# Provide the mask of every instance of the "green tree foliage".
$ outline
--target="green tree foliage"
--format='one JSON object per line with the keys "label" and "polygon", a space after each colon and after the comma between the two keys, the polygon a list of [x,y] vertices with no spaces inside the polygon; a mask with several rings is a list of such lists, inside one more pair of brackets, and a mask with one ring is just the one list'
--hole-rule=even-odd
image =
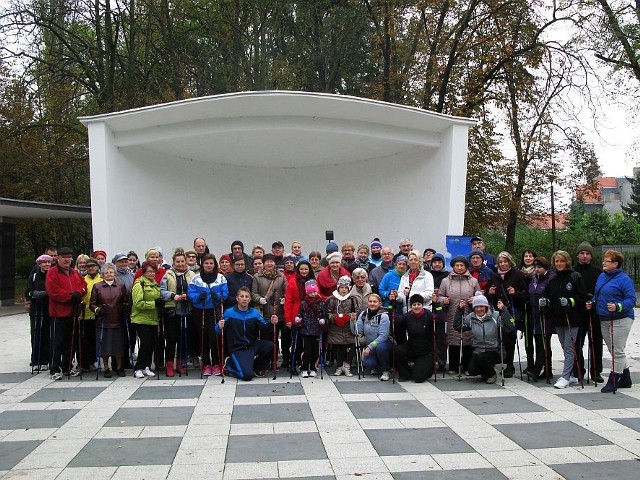
{"label": "green tree foliage", "polygon": [[628,205],[622,205],[623,212],[627,215],[633,218],[636,222],[640,222],[640,169],[633,178],[626,178],[631,183],[632,193],[631,191],[630,201]]}

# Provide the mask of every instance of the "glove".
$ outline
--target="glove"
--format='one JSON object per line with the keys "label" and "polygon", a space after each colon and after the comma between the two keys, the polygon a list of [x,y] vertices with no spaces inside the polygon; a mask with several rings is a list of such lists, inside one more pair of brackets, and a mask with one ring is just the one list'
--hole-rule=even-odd
{"label": "glove", "polygon": [[541,297],[540,299],[539,297],[538,303],[539,307],[546,307],[548,303],[547,299],[543,297]]}
{"label": "glove", "polygon": [[569,304],[569,302],[567,298],[563,297],[560,298],[560,303],[562,307],[567,307]]}
{"label": "glove", "polygon": [[107,311],[107,306],[105,305],[101,305],[101,306],[96,308],[95,310],[95,314],[98,315],[105,315]]}
{"label": "glove", "polygon": [[267,303],[267,299],[263,297],[260,297],[259,301],[260,305],[266,305]]}
{"label": "glove", "polygon": [[204,292],[200,292],[199,296],[199,300],[202,302],[206,300],[207,295],[206,292],[202,291]]}
{"label": "glove", "polygon": [[77,305],[81,303],[82,299],[82,294],[79,292],[75,292],[74,290],[71,295],[71,303],[75,305]]}
{"label": "glove", "polygon": [[160,298],[156,298],[154,302],[155,302],[155,306],[157,309],[161,309],[164,308],[165,304],[165,303],[164,299]]}
{"label": "glove", "polygon": [[37,300],[45,299],[47,296],[47,292],[45,291],[37,291],[33,290],[31,294],[32,299]]}
{"label": "glove", "polygon": [[284,305],[285,303],[285,299],[283,296],[280,300],[280,305]]}
{"label": "glove", "polygon": [[294,320],[295,324],[298,325],[298,326],[302,324],[302,319],[300,318],[302,317],[296,316]]}

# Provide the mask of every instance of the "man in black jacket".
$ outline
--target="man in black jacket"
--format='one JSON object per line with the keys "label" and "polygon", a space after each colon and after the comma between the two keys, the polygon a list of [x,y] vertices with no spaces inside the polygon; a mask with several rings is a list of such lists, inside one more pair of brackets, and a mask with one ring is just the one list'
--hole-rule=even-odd
{"label": "man in black jacket", "polygon": [[[583,348],[587,334],[589,339],[589,355],[591,356],[590,375],[598,383],[605,382],[601,375],[603,368],[602,364],[603,346],[603,340],[600,325],[600,320],[595,310],[585,311],[583,320],[580,325],[579,333],[576,341],[576,345],[582,376],[586,373]],[[587,294],[593,296],[596,282],[602,270],[591,264],[592,260],[593,248],[588,242],[583,242],[578,247],[577,256],[577,262],[573,269],[582,275]],[[577,377],[577,371],[573,374]]]}

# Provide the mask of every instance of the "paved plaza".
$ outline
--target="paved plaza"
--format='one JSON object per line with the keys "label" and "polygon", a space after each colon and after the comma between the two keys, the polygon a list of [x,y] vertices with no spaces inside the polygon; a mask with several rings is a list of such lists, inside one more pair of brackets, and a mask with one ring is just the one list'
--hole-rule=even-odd
{"label": "paved plaza", "polygon": [[[0,408],[0,477],[48,479],[245,479],[249,478],[384,479],[580,479],[585,478],[640,479],[640,375],[633,373],[634,387],[614,394],[603,394],[592,383],[557,391],[543,380],[535,384],[521,381],[518,374],[504,384],[486,385],[476,378],[441,377],[424,384],[381,382],[375,377],[332,377],[289,380],[288,373],[280,372],[276,380],[264,378],[242,383],[228,377],[223,385],[219,376],[202,381],[195,370],[187,377],[138,380],[132,377],[95,380],[95,374],[53,382],[46,373],[31,375],[29,365],[28,316],[24,313],[1,317]],[[632,373],[640,369],[640,327],[635,323],[628,344]],[[554,336],[554,372],[560,372],[562,353]],[[605,374],[609,370],[610,358],[605,352]]]}

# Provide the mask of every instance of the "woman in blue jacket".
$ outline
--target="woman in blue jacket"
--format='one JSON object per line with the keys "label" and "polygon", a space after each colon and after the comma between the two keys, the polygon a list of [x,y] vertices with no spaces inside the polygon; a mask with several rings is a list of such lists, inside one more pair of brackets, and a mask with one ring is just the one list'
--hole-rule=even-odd
{"label": "woman in blue jacket", "polygon": [[633,322],[636,297],[634,284],[632,280],[622,269],[624,258],[620,252],[613,250],[608,250],[604,253],[602,263],[603,271],[597,279],[592,303],[587,303],[587,308],[592,309],[594,304],[601,321],[601,331],[608,349],[612,357],[612,367],[607,384],[600,390],[604,393],[614,392],[618,388],[630,388],[632,384],[625,351],[626,342]]}
{"label": "woman in blue jacket", "polygon": [[218,264],[214,254],[203,255],[201,271],[191,281],[188,288],[188,297],[194,307],[192,315],[201,321],[200,337],[202,376],[218,375],[222,374],[219,363],[217,336],[214,331],[215,324],[222,318],[222,305],[228,296],[228,287],[226,279],[218,270]]}

